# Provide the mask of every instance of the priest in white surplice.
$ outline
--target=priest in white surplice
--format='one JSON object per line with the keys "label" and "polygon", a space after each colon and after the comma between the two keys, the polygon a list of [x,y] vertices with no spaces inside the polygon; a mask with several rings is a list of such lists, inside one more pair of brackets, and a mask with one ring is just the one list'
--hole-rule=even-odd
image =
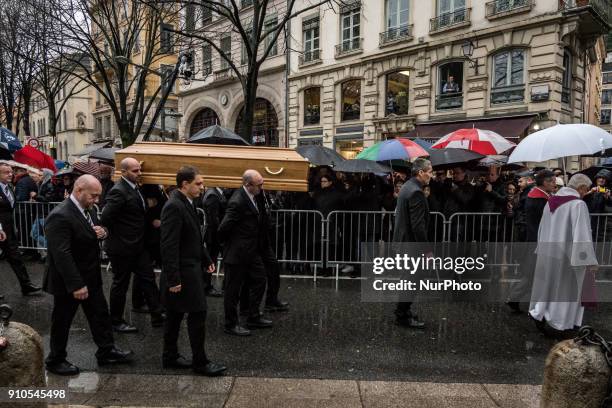
{"label": "priest in white surplice", "polygon": [[[550,327],[559,330],[573,329],[582,324],[584,310],[582,303],[583,284],[585,280],[585,273],[593,274],[596,270],[597,265],[591,232],[591,225],[588,208],[582,198],[589,190],[592,183],[588,177],[582,174],[576,174],[570,180],[567,187],[563,187],[553,196],[549,198],[543,213],[538,232],[538,245],[536,251],[537,259],[529,313],[536,321],[548,323]],[[592,286],[592,280],[587,280],[588,284]]]}

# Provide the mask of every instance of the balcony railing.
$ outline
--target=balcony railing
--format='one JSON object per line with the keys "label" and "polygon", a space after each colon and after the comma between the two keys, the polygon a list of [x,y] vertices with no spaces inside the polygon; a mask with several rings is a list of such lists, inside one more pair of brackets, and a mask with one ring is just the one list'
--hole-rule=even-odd
{"label": "balcony railing", "polygon": [[560,11],[568,11],[585,7],[589,7],[598,14],[605,23],[609,25],[611,24],[611,17],[610,0],[559,0],[559,7]]}
{"label": "balcony railing", "polygon": [[459,9],[452,12],[445,13],[438,16],[430,20],[430,31],[434,32],[448,28],[470,22],[470,8],[465,8],[463,9]]}
{"label": "balcony railing", "polygon": [[406,41],[412,39],[412,25],[405,25],[400,27],[390,28],[384,32],[380,33],[380,45],[401,41]]}
{"label": "balcony railing", "polygon": [[299,65],[301,66],[307,64],[316,62],[320,61],[320,50],[318,49],[313,49],[315,50],[304,51],[304,53],[303,54],[299,56]]}
{"label": "balcony railing", "polygon": [[335,53],[336,57],[344,55],[358,52],[362,50],[362,38],[354,38],[345,40],[340,44],[335,46]]}
{"label": "balcony railing", "polygon": [[524,101],[525,85],[514,85],[512,86],[496,87],[491,90],[491,104],[515,103]]}
{"label": "balcony railing", "polygon": [[461,92],[457,93],[449,93],[436,96],[436,110],[462,109],[463,105],[463,96]]}
{"label": "balcony railing", "polygon": [[513,12],[523,11],[527,11],[531,9],[533,4],[533,0],[494,0],[486,3],[486,15],[488,18],[497,16],[503,14]]}
{"label": "balcony railing", "polygon": [[569,104],[571,100],[571,89],[568,87],[562,87],[561,101],[564,103]]}

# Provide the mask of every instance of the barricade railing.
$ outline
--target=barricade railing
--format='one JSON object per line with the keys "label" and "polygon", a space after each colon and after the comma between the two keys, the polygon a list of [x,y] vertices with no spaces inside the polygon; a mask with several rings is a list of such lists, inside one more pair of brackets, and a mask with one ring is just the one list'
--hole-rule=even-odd
{"label": "barricade railing", "polygon": [[593,235],[593,240],[595,245],[596,255],[600,266],[607,267],[612,267],[612,214],[591,214],[591,227]]}
{"label": "barricade railing", "polygon": [[46,249],[47,246],[44,231],[44,221],[47,216],[59,203],[57,202],[44,202],[27,201],[15,203],[15,209],[14,214],[15,224],[19,245],[23,249]]}
{"label": "barricade railing", "polygon": [[286,263],[290,263],[309,264],[315,267],[320,267],[323,263],[323,252],[326,236],[325,220],[321,212],[313,210],[292,210],[280,209],[271,211],[271,217],[270,222],[272,226],[271,233],[272,248],[279,262]]}

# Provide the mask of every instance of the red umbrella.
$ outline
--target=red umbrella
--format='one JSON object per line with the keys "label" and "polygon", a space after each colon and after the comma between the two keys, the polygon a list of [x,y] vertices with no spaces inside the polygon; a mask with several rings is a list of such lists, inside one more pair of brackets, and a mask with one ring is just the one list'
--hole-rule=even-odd
{"label": "red umbrella", "polygon": [[46,168],[51,170],[55,173],[57,170],[54,161],[52,157],[33,147],[27,145],[14,153],[14,160],[20,163],[29,165],[38,169]]}
{"label": "red umbrella", "polygon": [[498,134],[489,130],[485,130],[473,128],[474,129],[460,129],[449,134],[443,137],[431,147],[436,149],[449,148],[458,148],[467,149],[485,155],[498,155],[510,149],[516,145]]}

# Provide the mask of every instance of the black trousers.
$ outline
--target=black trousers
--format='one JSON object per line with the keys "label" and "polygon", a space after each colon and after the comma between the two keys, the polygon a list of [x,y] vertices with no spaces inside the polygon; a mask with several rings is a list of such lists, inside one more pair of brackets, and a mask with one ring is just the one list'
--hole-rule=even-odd
{"label": "black trousers", "polygon": [[110,291],[110,313],[113,324],[119,324],[124,322],[124,312],[126,300],[126,296],[132,275],[135,274],[141,291],[144,295],[144,298],[151,312],[157,312],[161,311],[160,302],[159,290],[156,283],[153,269],[148,252],[145,250],[132,256],[125,256],[109,255],[112,266],[113,278]]}
{"label": "black trousers", "polygon": [[[279,301],[278,296],[280,288],[280,265],[276,259],[263,263],[266,271],[266,286],[265,305],[272,305]],[[249,299],[250,297],[250,280],[247,278],[241,289],[240,298],[240,311],[248,311],[250,303]]]}
{"label": "black trousers", "polygon": [[266,272],[263,261],[258,256],[249,264],[224,264],[225,276],[224,308],[225,310],[225,323],[226,327],[232,327],[239,323],[237,307],[240,301],[240,294],[244,283],[248,281],[249,289],[249,316],[254,317],[260,315],[260,305],[265,291],[266,281]]}
{"label": "black trousers", "polygon": [[21,257],[18,247],[18,243],[13,235],[7,232],[7,239],[0,243],[0,248],[5,256],[7,261],[10,265],[18,280],[22,290],[27,286],[31,285],[31,281],[29,275]]}
{"label": "black trousers", "polygon": [[66,350],[71,324],[80,304],[88,321],[88,323],[93,339],[98,348],[96,356],[100,357],[113,348],[114,342],[111,321],[106,300],[104,296],[103,288],[89,288],[88,298],[82,301],[75,299],[73,294],[57,295],[54,296],[54,304],[51,319],[50,342],[50,351],[45,363],[52,364],[59,363],[66,359],[67,354]]}
{"label": "black trousers", "polygon": [[[206,355],[205,348],[205,332],[206,310],[199,312],[193,312],[187,313],[187,324],[188,334],[192,351],[192,357],[193,367],[200,367],[204,366],[209,362]],[[181,325],[185,312],[167,311],[167,316],[164,327],[163,360],[174,361],[178,356],[178,339]]]}

